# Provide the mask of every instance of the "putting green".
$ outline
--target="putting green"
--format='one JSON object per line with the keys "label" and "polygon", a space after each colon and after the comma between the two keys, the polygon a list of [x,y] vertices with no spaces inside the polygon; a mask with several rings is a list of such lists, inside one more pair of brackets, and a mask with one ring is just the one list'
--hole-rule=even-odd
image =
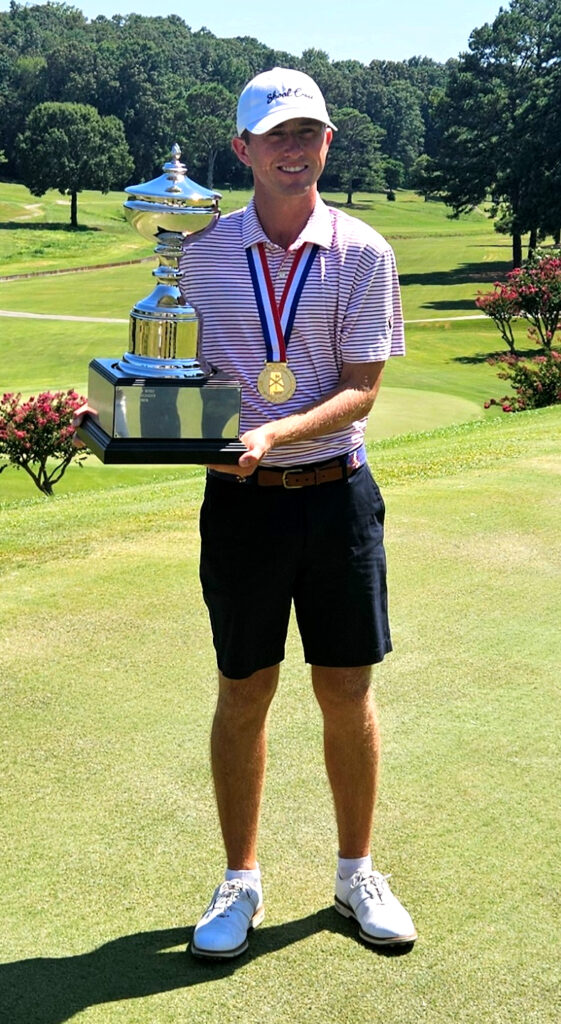
{"label": "putting green", "polygon": [[382,386],[368,424],[367,437],[370,441],[399,435],[424,431],[483,418],[483,409],[476,403],[463,398],[432,391]]}

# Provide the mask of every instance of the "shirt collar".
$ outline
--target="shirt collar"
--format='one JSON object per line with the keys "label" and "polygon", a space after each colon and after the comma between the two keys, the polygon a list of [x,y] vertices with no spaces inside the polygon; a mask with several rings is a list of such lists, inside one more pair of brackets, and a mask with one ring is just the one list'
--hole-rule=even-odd
{"label": "shirt collar", "polygon": [[[296,241],[290,247],[291,251],[306,243],[317,244],[326,249],[330,248],[333,235],[333,227],[328,207],[318,194],[314,209]],[[253,197],[243,212],[242,237],[243,245],[247,248],[260,242],[271,243],[262,227],[255,208]]]}

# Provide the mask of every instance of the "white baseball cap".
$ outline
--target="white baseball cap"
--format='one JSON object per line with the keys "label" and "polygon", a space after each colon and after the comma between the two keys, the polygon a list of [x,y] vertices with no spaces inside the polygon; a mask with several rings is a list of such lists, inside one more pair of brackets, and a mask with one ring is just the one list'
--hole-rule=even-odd
{"label": "white baseball cap", "polygon": [[245,130],[258,135],[263,134],[283,122],[293,118],[306,117],[320,122],[336,130],[329,117],[324,98],[318,86],[310,76],[298,70],[276,67],[254,77],[245,87],[240,96],[237,111],[237,131],[239,136]]}

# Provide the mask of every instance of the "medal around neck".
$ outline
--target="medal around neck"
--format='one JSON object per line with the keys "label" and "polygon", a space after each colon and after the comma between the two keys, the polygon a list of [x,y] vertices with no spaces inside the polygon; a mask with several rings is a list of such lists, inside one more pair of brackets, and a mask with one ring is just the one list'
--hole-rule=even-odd
{"label": "medal around neck", "polygon": [[267,260],[264,244],[260,242],[246,249],[246,256],[264,340],[267,360],[257,380],[257,387],[261,396],[271,403],[280,404],[286,402],[295,394],[297,385],[296,378],[288,366],[286,354],[302,292],[318,250],[319,245],[308,243],[302,246],[293,257],[291,268],[278,303],[276,299]]}
{"label": "medal around neck", "polygon": [[241,384],[217,370],[204,369],[198,360],[199,320],[195,309],[180,298],[178,261],[184,244],[195,244],[218,223],[220,193],[201,187],[187,177],[179,147],[175,144],[159,178],[125,189],[129,197],[124,204],[127,220],[145,238],[155,243],[159,266],[152,272],[157,284],[149,296],[137,302],[129,314],[129,350],[120,360],[94,359],[89,368],[88,404],[97,411],[97,418],[86,416],[77,434],[102,462],[116,464],[149,463],[236,464],[245,447],[239,440],[241,401]]}
{"label": "medal around neck", "polygon": [[280,404],[289,400],[296,391],[296,379],[286,362],[267,362],[260,374],[257,381],[258,390],[262,397],[271,403]]}

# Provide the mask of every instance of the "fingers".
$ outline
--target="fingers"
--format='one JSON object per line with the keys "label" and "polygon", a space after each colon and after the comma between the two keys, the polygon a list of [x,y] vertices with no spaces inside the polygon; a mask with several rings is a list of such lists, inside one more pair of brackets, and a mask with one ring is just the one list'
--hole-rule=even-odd
{"label": "fingers", "polygon": [[244,434],[240,439],[247,449],[240,457],[237,464],[233,465],[219,464],[208,464],[205,468],[240,477],[250,476],[255,470],[263,457],[269,449],[270,445],[267,440],[264,428],[258,428]]}
{"label": "fingers", "polygon": [[246,471],[246,473],[252,473],[259,464],[263,457],[267,454],[271,447],[270,430],[270,424],[262,427],[246,432],[240,439],[247,449],[240,457],[239,462],[240,471]]}
{"label": "fingers", "polygon": [[72,425],[76,428],[80,426],[85,416],[89,415],[93,417],[98,417],[97,409],[91,408],[87,402],[75,410],[73,418]]}
{"label": "fingers", "polygon": [[247,473],[252,473],[258,466],[264,453],[265,452],[254,449],[254,450],[244,453],[240,457],[238,464],[238,471],[244,471]]}
{"label": "fingers", "polygon": [[[90,416],[94,418],[98,417],[98,412],[86,403],[75,410],[73,418],[72,425],[76,431],[81,425],[86,416]],[[83,448],[87,446],[78,436],[75,432],[72,438],[72,443],[75,448]]]}

